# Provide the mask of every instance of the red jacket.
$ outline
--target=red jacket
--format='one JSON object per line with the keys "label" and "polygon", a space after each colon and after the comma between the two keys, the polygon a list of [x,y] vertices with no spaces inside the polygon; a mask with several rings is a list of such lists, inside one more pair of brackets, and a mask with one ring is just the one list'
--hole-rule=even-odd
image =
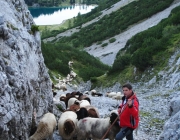
{"label": "red jacket", "polygon": [[126,101],[125,96],[122,98],[122,103],[119,108],[118,113],[119,111],[120,127],[129,127],[134,129],[138,127],[139,121],[139,103],[137,98],[135,94],[133,93],[134,94],[127,99],[131,99],[133,100],[133,104],[130,108],[128,105]]}

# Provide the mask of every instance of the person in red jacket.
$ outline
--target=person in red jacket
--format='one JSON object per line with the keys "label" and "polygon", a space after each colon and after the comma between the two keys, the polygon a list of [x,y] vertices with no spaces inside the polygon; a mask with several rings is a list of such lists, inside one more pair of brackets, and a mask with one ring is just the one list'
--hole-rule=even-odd
{"label": "person in red jacket", "polygon": [[125,136],[127,140],[133,140],[133,130],[137,128],[139,123],[139,103],[137,98],[135,94],[132,89],[132,87],[129,83],[124,85],[123,86],[122,88],[124,95],[122,98],[122,103],[119,107],[118,111],[119,115],[120,126],[121,130],[120,131],[116,136],[116,140],[123,140],[123,139]]}

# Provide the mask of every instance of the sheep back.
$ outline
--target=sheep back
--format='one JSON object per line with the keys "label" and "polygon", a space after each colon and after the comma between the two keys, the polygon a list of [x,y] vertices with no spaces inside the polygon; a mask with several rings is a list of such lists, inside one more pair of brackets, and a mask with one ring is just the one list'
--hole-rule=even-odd
{"label": "sheep back", "polygon": [[[94,118],[88,117],[80,120],[77,124],[77,132],[78,132],[77,136],[78,140],[83,140],[90,137],[93,139],[101,139],[105,134],[111,125],[117,117],[117,115],[116,113],[112,113],[110,117],[106,118]],[[118,124],[119,123],[115,123],[105,137],[111,140],[114,140],[117,133],[119,132],[120,128]]]}
{"label": "sheep back", "polygon": [[96,118],[100,118],[99,112],[97,108],[91,105],[85,107],[87,110],[90,118],[91,117]]}
{"label": "sheep back", "polygon": [[63,112],[60,117],[58,121],[58,128],[60,136],[64,139],[70,139],[74,137],[76,133],[77,123],[78,119],[77,121],[77,114],[75,112],[71,111],[65,111],[67,112]]}
{"label": "sheep back", "polygon": [[72,98],[69,98],[68,103],[68,107],[66,108],[70,108],[70,106],[74,104],[76,100],[77,102],[78,99],[74,97],[70,97]]}
{"label": "sheep back", "polygon": [[77,133],[78,131],[77,138],[79,140],[83,140],[90,137],[93,139],[101,139],[106,132],[108,127],[109,127],[109,118],[103,119],[105,118],[94,118],[88,117],[83,119],[82,119],[78,121],[77,126]]}
{"label": "sheep back", "polygon": [[30,140],[41,140],[49,137],[53,137],[52,136],[57,124],[56,119],[54,115],[55,114],[50,113],[46,113],[42,118],[39,123],[36,131],[29,139]]}

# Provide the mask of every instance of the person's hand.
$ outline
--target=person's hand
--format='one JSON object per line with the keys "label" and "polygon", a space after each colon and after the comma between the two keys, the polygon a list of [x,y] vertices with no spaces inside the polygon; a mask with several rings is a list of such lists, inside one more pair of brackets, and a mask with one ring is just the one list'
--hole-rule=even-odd
{"label": "person's hand", "polygon": [[121,108],[118,108],[118,112],[120,115],[121,111]]}
{"label": "person's hand", "polygon": [[133,103],[134,102],[130,99],[128,99],[127,103],[129,107],[132,107]]}

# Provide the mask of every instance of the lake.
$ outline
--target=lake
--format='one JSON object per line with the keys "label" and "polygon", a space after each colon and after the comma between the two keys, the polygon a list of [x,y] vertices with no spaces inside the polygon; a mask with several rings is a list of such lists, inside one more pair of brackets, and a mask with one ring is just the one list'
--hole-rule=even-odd
{"label": "lake", "polygon": [[89,12],[93,9],[98,5],[72,5],[74,6],[63,7],[43,8],[29,8],[29,12],[30,11],[32,16],[33,16],[34,21],[36,24],[37,25],[50,25],[59,24],[63,22],[63,20],[66,20],[77,16],[79,14],[77,13],[84,14]]}

